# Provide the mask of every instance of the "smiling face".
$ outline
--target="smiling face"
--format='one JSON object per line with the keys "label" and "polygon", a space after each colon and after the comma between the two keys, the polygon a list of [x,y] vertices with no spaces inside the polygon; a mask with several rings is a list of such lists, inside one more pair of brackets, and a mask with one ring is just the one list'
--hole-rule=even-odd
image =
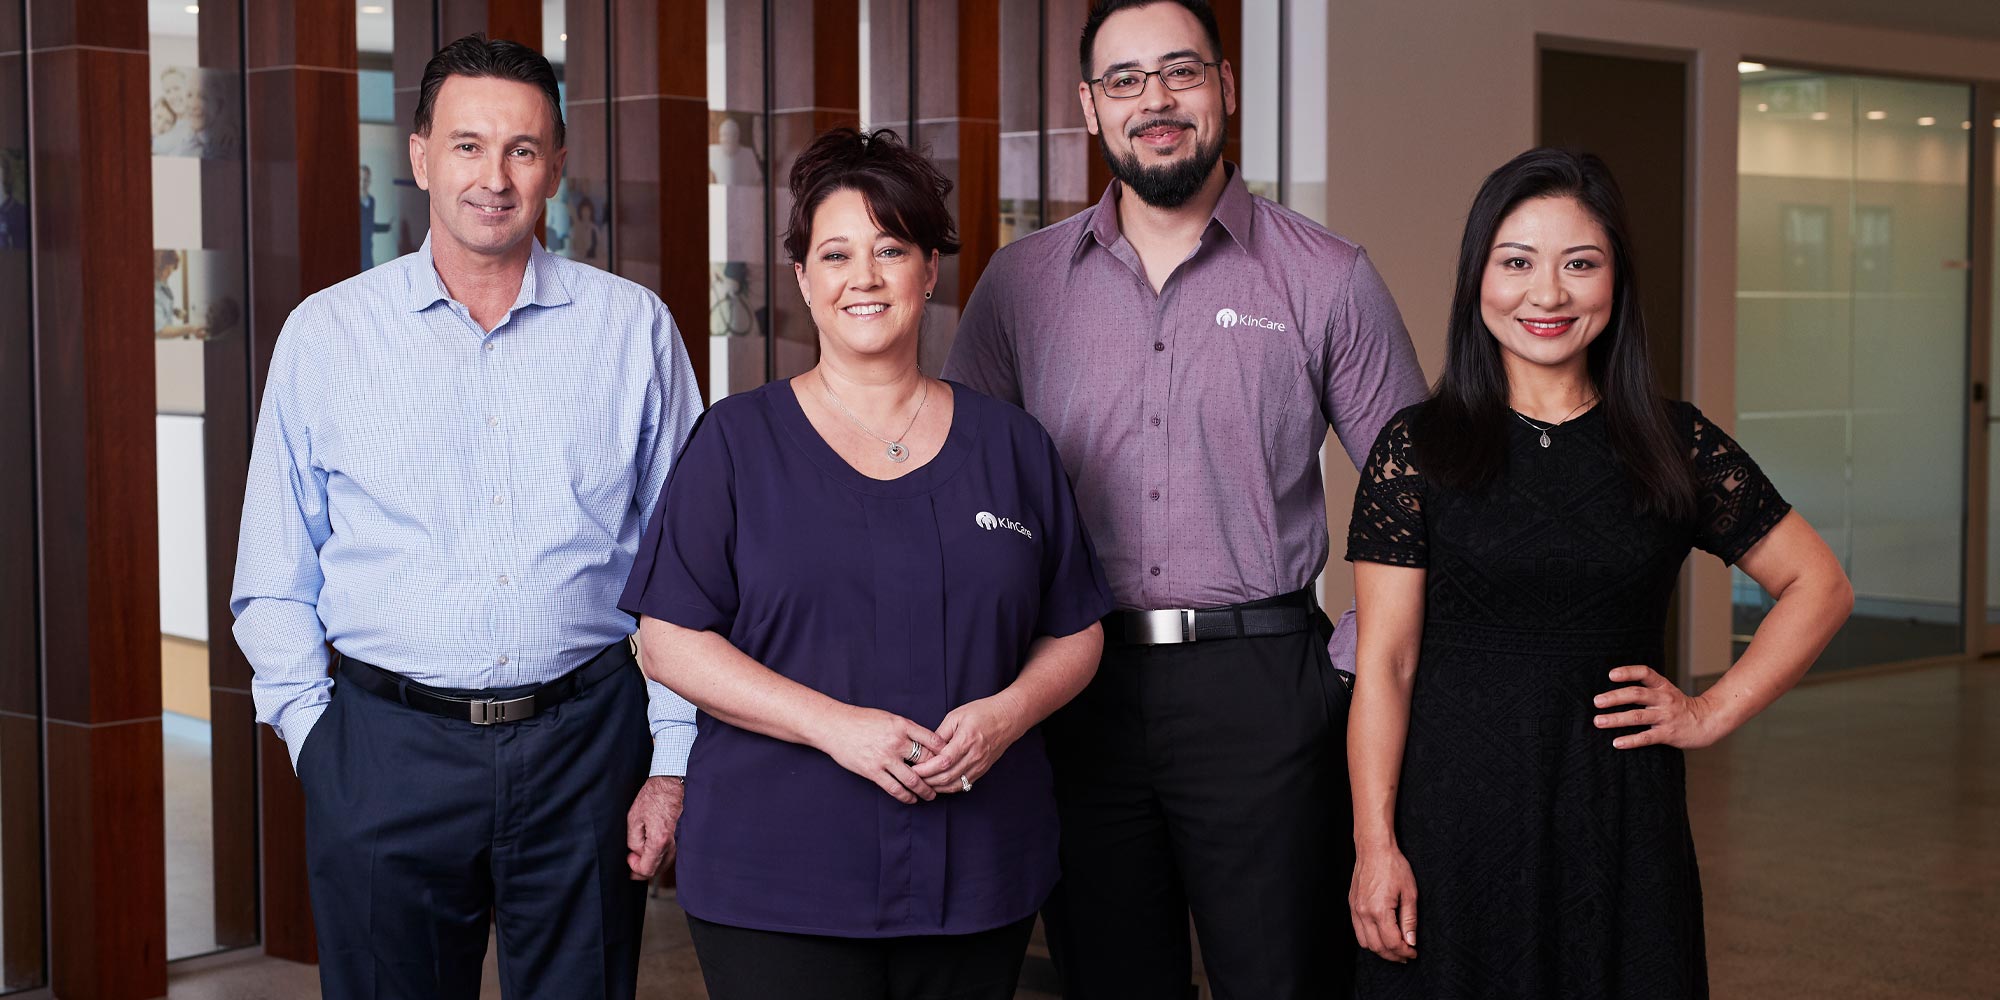
{"label": "smiling face", "polygon": [[1544,197],[1524,201],[1500,222],[1489,250],[1481,283],[1480,310],[1485,325],[1500,345],[1509,371],[1521,364],[1558,368],[1586,365],[1586,349],[1610,325],[1614,302],[1614,273],[1609,240],[1602,226],[1576,199],[1568,197]]}
{"label": "smiling face", "polygon": [[1080,83],[1079,95],[1089,132],[1099,135],[1114,176],[1150,204],[1165,208],[1176,207],[1194,194],[1217,167],[1226,136],[1227,118],[1236,108],[1233,69],[1214,51],[1200,22],[1186,9],[1171,2],[1119,10],[1104,21],[1093,43],[1092,75],[1107,83],[1122,76],[1157,71],[1174,63],[1221,62],[1200,68],[1206,81],[1187,89],[1170,91],[1159,75],[1145,77],[1144,88],[1137,97],[1117,99],[1104,95],[1103,84]]}
{"label": "smiling face", "polygon": [[829,194],[814,211],[805,262],[794,264],[801,293],[827,346],[851,355],[877,356],[912,347],[920,328],[926,293],[935,286],[938,257],[881,230],[860,191],[842,188]]}
{"label": "smiling face", "polygon": [[409,149],[416,184],[430,194],[432,238],[477,254],[499,256],[515,249],[530,237],[546,200],[554,195],[561,178],[564,150],[555,145],[555,117],[547,97],[536,86],[510,80],[453,76],[443,82],[434,105],[429,136],[411,135]]}

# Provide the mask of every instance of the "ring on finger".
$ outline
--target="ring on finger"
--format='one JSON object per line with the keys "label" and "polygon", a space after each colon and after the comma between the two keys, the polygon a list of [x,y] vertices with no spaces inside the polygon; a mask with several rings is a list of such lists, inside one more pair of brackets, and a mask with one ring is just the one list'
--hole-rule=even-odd
{"label": "ring on finger", "polygon": [[903,762],[908,765],[915,765],[921,759],[922,747],[916,740],[911,740],[908,753],[902,758]]}
{"label": "ring on finger", "polygon": [[961,774],[959,778],[960,788],[962,792],[970,792],[973,788],[973,784],[966,775]]}

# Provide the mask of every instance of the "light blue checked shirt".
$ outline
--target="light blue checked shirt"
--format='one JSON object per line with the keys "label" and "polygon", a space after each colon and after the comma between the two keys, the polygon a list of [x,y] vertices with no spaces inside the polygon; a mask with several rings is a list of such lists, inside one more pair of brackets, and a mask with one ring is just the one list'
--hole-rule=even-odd
{"label": "light blue checked shirt", "polygon": [[[635,629],[616,603],[668,470],[702,407],[678,328],[659,299],[640,285],[536,248],[508,317],[488,334],[447,293],[434,269],[428,239],[422,249],[310,296],[292,313],[275,345],[248,474],[233,595],[234,635],[253,668],[256,714],[286,741],[294,762],[332,693],[325,645],[435,687],[482,689],[541,683],[568,672]],[[695,731],[693,706],[649,679],[652,774],[683,775]]]}

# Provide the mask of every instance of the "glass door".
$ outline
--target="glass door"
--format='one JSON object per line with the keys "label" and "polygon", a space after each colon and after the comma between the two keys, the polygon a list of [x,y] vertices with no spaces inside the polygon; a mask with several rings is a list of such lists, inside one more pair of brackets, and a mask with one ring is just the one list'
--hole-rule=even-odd
{"label": "glass door", "polygon": [[[1740,100],[1737,436],[1842,559],[1857,592],[1855,612],[1814,669],[1821,672],[1951,655],[1965,650],[1967,543],[1966,421],[1971,264],[1972,147],[1994,141],[1987,121],[1974,121],[1972,87],[1744,64]],[[1734,616],[1738,648],[1768,611],[1770,599],[1738,572]]]}

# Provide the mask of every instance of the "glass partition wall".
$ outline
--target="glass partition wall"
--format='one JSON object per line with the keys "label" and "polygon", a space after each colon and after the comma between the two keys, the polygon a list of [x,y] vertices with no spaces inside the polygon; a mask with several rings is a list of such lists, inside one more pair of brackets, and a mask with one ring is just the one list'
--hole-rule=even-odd
{"label": "glass partition wall", "polygon": [[152,4],[149,9],[153,260],[162,696],[168,958],[180,958],[257,941],[255,778],[241,719],[218,720],[214,691],[241,689],[246,673],[229,637],[226,601],[249,427],[243,63],[241,10],[232,0],[207,0],[200,4]]}
{"label": "glass partition wall", "polygon": [[[1858,593],[1854,614],[1814,670],[1828,671],[1958,653],[1964,642],[1966,366],[1970,287],[1971,143],[1992,140],[1972,122],[1970,86],[1746,66],[1740,92],[1737,378],[1737,436],[1840,557]],[[1768,610],[1771,601],[1739,570],[1734,591],[1738,650]]]}

